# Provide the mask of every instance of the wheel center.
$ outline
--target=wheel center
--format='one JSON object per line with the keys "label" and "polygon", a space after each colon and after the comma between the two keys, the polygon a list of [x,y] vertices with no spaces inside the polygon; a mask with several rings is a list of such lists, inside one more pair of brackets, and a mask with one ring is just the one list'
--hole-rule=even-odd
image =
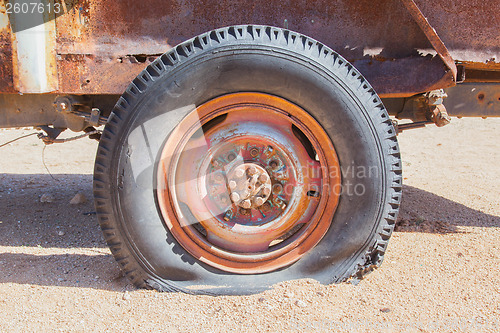
{"label": "wheel center", "polygon": [[258,208],[266,202],[271,193],[271,180],[267,171],[259,165],[254,163],[244,163],[236,167],[228,173],[228,184],[230,191],[230,198],[233,203],[245,209]]}

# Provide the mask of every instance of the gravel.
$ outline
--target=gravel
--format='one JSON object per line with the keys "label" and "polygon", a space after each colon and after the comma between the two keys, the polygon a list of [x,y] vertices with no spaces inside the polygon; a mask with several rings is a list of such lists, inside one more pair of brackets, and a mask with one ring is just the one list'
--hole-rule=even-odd
{"label": "gravel", "polygon": [[51,203],[55,201],[55,199],[53,195],[49,194],[42,194],[40,198],[40,202],[43,203]]}

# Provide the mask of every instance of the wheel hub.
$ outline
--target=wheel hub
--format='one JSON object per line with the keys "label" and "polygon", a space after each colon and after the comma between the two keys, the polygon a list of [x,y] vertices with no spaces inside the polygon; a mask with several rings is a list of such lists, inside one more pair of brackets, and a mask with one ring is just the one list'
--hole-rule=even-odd
{"label": "wheel hub", "polygon": [[228,175],[228,186],[230,190],[230,197],[231,201],[240,207],[246,209],[254,208],[255,209],[263,205],[268,199],[271,193],[271,180],[270,176],[264,168],[257,164],[253,163],[244,163],[231,170]]}

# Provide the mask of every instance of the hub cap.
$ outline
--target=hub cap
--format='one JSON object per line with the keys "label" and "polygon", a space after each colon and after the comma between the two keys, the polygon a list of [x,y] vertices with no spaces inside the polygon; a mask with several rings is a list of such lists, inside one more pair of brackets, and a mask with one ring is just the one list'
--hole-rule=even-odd
{"label": "hub cap", "polygon": [[[265,169],[259,165],[254,163],[244,163],[237,166],[228,173],[228,186],[231,191],[230,198],[233,203],[244,209],[259,209],[268,199],[271,193],[271,178]],[[255,148],[256,151],[259,151]]]}

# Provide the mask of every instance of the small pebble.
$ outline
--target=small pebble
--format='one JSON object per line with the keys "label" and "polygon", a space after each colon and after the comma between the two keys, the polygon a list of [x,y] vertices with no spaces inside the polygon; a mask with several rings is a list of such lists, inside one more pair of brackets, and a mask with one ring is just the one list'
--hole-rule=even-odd
{"label": "small pebble", "polygon": [[263,297],[261,297],[257,300],[260,302],[264,302],[265,300],[265,298]]}
{"label": "small pebble", "polygon": [[65,234],[66,233],[62,231],[58,231],[58,235],[60,236],[64,236]]}
{"label": "small pebble", "polygon": [[284,292],[284,297],[287,298],[292,298],[294,297],[294,293],[290,292],[286,292],[285,294]]}
{"label": "small pebble", "polygon": [[380,312],[387,313],[391,311],[389,308],[383,308],[379,310],[382,311]]}
{"label": "small pebble", "polygon": [[78,193],[71,199],[70,204],[75,205],[82,204],[87,202],[87,200],[86,196],[82,193]]}
{"label": "small pebble", "polygon": [[40,202],[45,203],[49,203],[54,202],[55,199],[53,195],[49,194],[43,194],[40,198]]}
{"label": "small pebble", "polygon": [[295,303],[296,306],[303,308],[307,307],[307,303],[301,300],[297,300]]}
{"label": "small pebble", "polygon": [[131,297],[128,291],[125,291],[122,298],[124,300],[130,300]]}

